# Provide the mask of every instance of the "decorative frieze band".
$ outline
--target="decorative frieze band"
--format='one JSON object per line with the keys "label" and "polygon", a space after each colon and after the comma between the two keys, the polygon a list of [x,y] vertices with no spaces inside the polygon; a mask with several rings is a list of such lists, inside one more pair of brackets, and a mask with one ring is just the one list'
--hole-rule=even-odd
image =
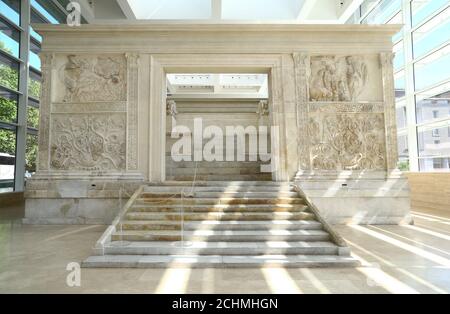
{"label": "decorative frieze band", "polygon": [[383,103],[323,103],[311,103],[308,105],[310,113],[321,112],[347,113],[384,113],[384,107]]}
{"label": "decorative frieze band", "polygon": [[297,104],[296,108],[297,114],[298,130],[299,138],[298,142],[299,170],[308,170],[311,168],[310,157],[310,144],[308,136],[301,136],[307,134],[308,130],[308,117],[309,83],[310,63],[311,58],[309,54],[310,53],[300,52],[293,54],[294,64],[295,70],[296,90]]}
{"label": "decorative frieze band", "polygon": [[395,104],[395,100],[393,68],[393,63],[394,53],[388,52],[380,54],[380,62],[382,69],[383,93],[383,102],[384,100],[386,143],[386,157],[388,170],[393,170],[397,168],[398,152],[397,141],[397,137]]}
{"label": "decorative frieze band", "polygon": [[95,103],[69,103],[71,104],[63,103],[52,103],[51,108],[51,113],[85,113],[102,112],[106,113],[111,112],[111,113],[118,112],[126,112],[127,110],[126,102],[118,102],[114,103],[108,102],[101,103],[97,102]]}
{"label": "decorative frieze band", "polygon": [[40,114],[39,135],[38,142],[39,142],[37,167],[39,171],[44,171],[49,169],[49,152],[50,130],[50,115],[52,76],[54,65],[54,53],[40,53],[42,75],[40,105]]}
{"label": "decorative frieze band", "polygon": [[127,150],[127,170],[137,170],[138,166],[137,155],[138,157],[138,86],[139,64],[139,54],[133,53],[126,54],[127,62],[127,83],[128,88],[127,95],[128,108],[127,112],[128,116],[127,119],[128,123]]}

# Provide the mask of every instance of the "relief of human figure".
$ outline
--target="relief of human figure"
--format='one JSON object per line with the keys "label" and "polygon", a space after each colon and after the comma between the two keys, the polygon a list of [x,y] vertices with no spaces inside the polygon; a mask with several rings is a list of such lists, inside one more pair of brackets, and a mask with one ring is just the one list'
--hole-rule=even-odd
{"label": "relief of human figure", "polygon": [[310,100],[315,101],[357,101],[359,96],[362,92],[368,80],[368,71],[367,66],[362,57],[352,56],[341,57],[343,58],[328,57],[322,59],[320,63],[315,63],[317,69],[312,77],[310,87]]}
{"label": "relief of human figure", "polygon": [[358,97],[361,93],[368,79],[368,70],[366,65],[360,57],[348,56],[344,59],[346,59],[346,75],[348,90],[350,94],[350,98],[352,101],[356,101]]}
{"label": "relief of human figure", "polygon": [[108,100],[119,100],[124,98],[124,78],[123,80],[124,71],[121,66],[120,61],[110,57],[87,58],[74,55],[67,55],[67,61],[60,70],[61,80],[66,88],[65,94],[63,100],[65,102]]}
{"label": "relief of human figure", "polygon": [[78,82],[80,79],[82,71],[82,67],[75,55],[67,55],[68,60],[63,68],[63,75],[62,80],[66,88],[66,93],[63,102],[71,101],[73,96],[74,95],[78,94]]}
{"label": "relief of human figure", "polygon": [[310,91],[310,95],[312,100],[319,101],[329,101],[333,100],[334,92],[336,88],[335,83],[335,71],[331,65],[327,64],[318,71],[316,76],[314,77]]}

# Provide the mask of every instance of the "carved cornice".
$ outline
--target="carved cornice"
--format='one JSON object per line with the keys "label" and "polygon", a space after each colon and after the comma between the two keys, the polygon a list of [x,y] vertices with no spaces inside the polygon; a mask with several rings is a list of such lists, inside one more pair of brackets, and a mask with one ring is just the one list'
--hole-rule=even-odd
{"label": "carved cornice", "polygon": [[240,33],[245,32],[272,32],[310,32],[315,33],[332,32],[355,33],[363,32],[377,34],[381,33],[387,36],[393,36],[401,29],[401,25],[389,24],[382,25],[348,24],[337,24],[333,25],[327,24],[309,24],[287,23],[268,23],[262,24],[258,22],[234,23],[223,22],[209,23],[200,23],[197,21],[177,21],[161,23],[157,22],[145,21],[145,22],[129,24],[83,24],[78,27],[72,27],[62,24],[58,25],[46,24],[34,24],[33,26],[36,31],[40,33],[55,33],[59,32],[68,33],[98,33],[115,31],[132,32],[140,31],[143,32],[166,32],[170,31],[185,32],[223,32],[236,31]]}
{"label": "carved cornice", "polygon": [[83,25],[77,27],[37,25],[45,43],[43,51],[66,53],[149,53],[153,54],[178,53],[280,53],[291,54],[296,51],[308,50],[312,53],[348,53],[352,51],[371,53],[392,50],[391,37],[398,32],[398,26],[386,25],[375,26],[361,25],[317,25],[283,24],[200,24],[185,22],[181,23],[138,23],[131,25]]}

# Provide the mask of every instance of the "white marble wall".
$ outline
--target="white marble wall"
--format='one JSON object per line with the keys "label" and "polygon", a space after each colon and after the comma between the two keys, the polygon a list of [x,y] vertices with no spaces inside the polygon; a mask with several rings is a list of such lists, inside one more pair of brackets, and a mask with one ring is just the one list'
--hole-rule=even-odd
{"label": "white marble wall", "polygon": [[[159,182],[165,180],[166,117],[165,72],[226,72],[235,71],[268,73],[270,94],[268,123],[279,127],[280,133],[272,137],[272,157],[278,165],[272,179],[282,181],[295,178],[308,195],[311,185],[303,185],[316,177],[329,181],[314,192],[319,206],[332,217],[343,212],[336,202],[327,197],[327,188],[335,181],[328,173],[352,172],[352,188],[360,191],[364,186],[355,179],[361,174],[371,173],[371,179],[384,183],[395,168],[397,161],[391,36],[398,30],[396,26],[332,25],[253,25],[139,24],[114,26],[84,25],[78,28],[49,25],[36,26],[43,36],[42,64],[43,84],[39,141],[38,172],[27,184],[26,221],[32,223],[91,222],[108,221],[119,208],[119,194],[131,193],[138,184],[146,181]],[[390,200],[397,203],[396,194],[392,193],[382,206],[386,217],[390,215]],[[357,193],[356,199],[350,216],[364,209]],[[76,187],[70,195],[64,193],[71,184]],[[404,214],[409,211],[405,202]]]}

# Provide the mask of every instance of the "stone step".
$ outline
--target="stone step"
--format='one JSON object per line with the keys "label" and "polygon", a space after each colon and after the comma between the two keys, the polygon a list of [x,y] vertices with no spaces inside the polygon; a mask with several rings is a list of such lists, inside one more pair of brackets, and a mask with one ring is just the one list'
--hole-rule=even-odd
{"label": "stone step", "polygon": [[[183,226],[184,230],[190,231],[197,230],[275,230],[322,230],[323,226],[320,222],[313,220],[293,220],[253,221],[235,221],[231,220],[227,221],[209,220],[203,221],[184,221]],[[181,221],[167,221],[169,220],[153,221],[125,220],[116,228],[119,230],[181,230]]]}
{"label": "stone step", "polygon": [[[243,186],[250,187],[290,187],[294,185],[293,183],[285,181],[279,181],[281,182],[273,181],[254,181],[256,180],[251,181],[245,180],[247,181],[236,180],[230,181],[221,180],[217,181],[212,181],[214,182],[206,181],[198,181],[195,183],[195,187],[245,187]],[[181,180],[173,181],[167,180],[167,181],[156,183],[148,183],[147,187],[152,187],[159,186],[157,187],[166,186],[172,187],[183,186],[192,186],[192,181],[179,181]]]}
{"label": "stone step", "polygon": [[181,254],[196,255],[250,255],[285,254],[318,255],[338,255],[338,247],[334,243],[327,241],[323,242],[295,241],[291,242],[281,241],[233,242],[213,242],[197,241],[182,243],[178,241],[173,242],[165,241],[137,241],[133,242],[121,241],[114,241],[104,246],[104,254],[131,255],[177,255]]}
{"label": "stone step", "polygon": [[173,160],[171,156],[166,156],[166,168],[172,167],[183,168],[255,168],[259,168],[262,163],[258,161],[212,161],[214,162],[202,161],[197,162],[191,161],[180,161],[178,162]]}
{"label": "stone step", "polygon": [[[218,181],[196,181],[194,187],[190,181],[171,181],[156,185],[148,185],[130,208],[109,238],[105,245],[94,250],[99,256],[92,256],[83,262],[83,267],[265,267],[333,267],[358,266],[359,262],[350,256],[348,247],[339,247],[332,242],[331,235],[327,232],[289,182],[258,181],[241,179],[234,181],[222,181],[231,175],[227,167],[216,167],[224,173]],[[205,167],[204,173],[215,171],[215,167]],[[186,166],[181,172],[194,170]]]}
{"label": "stone step", "polygon": [[234,193],[239,192],[243,193],[250,192],[276,192],[280,193],[285,192],[295,192],[294,187],[292,186],[281,186],[277,187],[271,186],[196,186],[198,185],[192,186],[192,182],[190,185],[181,186],[146,186],[142,192],[159,193],[181,193],[182,191],[187,192],[211,192]]}
{"label": "stone step", "polygon": [[131,207],[129,212],[155,212],[159,213],[166,212],[174,212],[178,213],[182,211],[182,212],[187,213],[198,212],[202,213],[203,212],[303,212],[308,210],[308,205],[296,204],[293,205],[289,204],[282,205],[277,206],[269,205],[213,205],[215,206],[207,205],[186,206],[176,205],[171,206],[157,205],[156,206],[150,205],[135,205]]}
{"label": "stone step", "polygon": [[[172,130],[167,130],[166,133],[166,137],[171,137],[173,133],[174,133],[179,137],[183,135],[184,136],[192,136],[194,135],[191,131],[185,132],[172,132]],[[229,104],[228,107],[226,107],[220,106],[220,110],[227,110],[231,108],[231,104]],[[225,132],[222,137],[226,138],[227,137],[236,137],[236,135],[235,134],[231,135],[227,135]],[[238,109],[242,109],[244,107],[240,104],[236,106]],[[211,112],[215,113],[216,111],[217,113],[217,108],[213,108]],[[211,105],[213,104],[208,104],[206,109],[211,109]],[[270,134],[270,128],[267,129],[268,133],[267,135],[269,136]],[[236,113],[238,112],[232,111],[229,112],[232,113]],[[209,141],[205,139],[204,141]],[[256,134],[260,134],[259,132]],[[256,106],[253,107],[256,108]]]}
{"label": "stone step", "polygon": [[287,212],[273,212],[269,213],[261,212],[242,212],[226,213],[220,212],[198,213],[184,213],[184,215],[177,213],[159,213],[137,212],[130,212],[126,214],[126,220],[166,220],[179,221],[183,219],[186,221],[216,220],[220,220],[259,221],[284,220],[315,220],[315,214],[304,212],[293,213]]}
{"label": "stone step", "polygon": [[213,267],[242,268],[279,267],[288,268],[330,268],[355,267],[360,266],[360,262],[352,257],[329,255],[322,255],[318,256],[308,255],[270,255],[252,256],[248,255],[228,256],[222,256],[216,255],[212,256],[182,255],[150,256],[140,255],[106,255],[102,256],[92,256],[83,261],[82,267],[87,268],[172,268],[180,267],[193,268],[215,268]]}
{"label": "stone step", "polygon": [[[227,150],[228,145],[234,148],[234,152],[238,151],[237,150],[238,144],[239,143],[236,136],[234,140],[229,138],[228,139],[224,137],[221,144],[216,142],[215,149],[223,151],[223,155],[225,155]],[[180,140],[179,138],[166,137],[166,152],[171,152],[174,144]],[[191,138],[191,143],[190,148],[193,153],[195,149],[203,151],[205,146],[210,140],[203,140],[202,145],[198,147],[195,147],[193,138]],[[243,144],[244,153],[248,154],[249,153],[254,151],[255,149],[252,149],[248,136]],[[270,155],[271,149],[271,142],[268,138],[267,142],[267,146],[265,149]],[[179,146],[175,148],[177,150],[176,153],[184,153]],[[256,145],[256,151],[259,146],[258,140],[257,139]],[[187,148],[190,146],[187,144],[183,147]]]}
{"label": "stone step", "polygon": [[[221,160],[215,160],[211,162],[249,162],[270,163],[271,156],[270,149],[268,153],[259,153],[253,154],[255,153],[249,154],[250,150],[246,147],[243,154],[237,155],[237,149],[235,148],[234,154],[232,160],[229,160],[230,156],[227,160],[227,157],[225,148]],[[172,161],[179,162],[195,162],[194,158],[195,158],[193,149],[189,152],[185,153],[181,152],[172,152],[170,147],[166,147],[166,153],[165,151],[166,161],[169,157]],[[209,162],[202,157],[202,159],[196,161],[198,162]]]}
{"label": "stone step", "polygon": [[[174,141],[178,140],[183,136],[190,136],[194,141],[194,136],[195,135],[190,132],[184,132],[174,133],[175,136],[173,138],[173,133],[171,132],[166,132],[166,139],[174,140]],[[223,136],[217,136],[214,138],[221,138],[224,144],[225,144],[227,140],[232,140],[233,138],[236,143],[239,137],[235,134],[234,134],[226,135],[228,134],[223,134]],[[249,137],[252,136],[267,136],[268,140],[270,134],[262,134],[258,133],[260,132],[254,133],[253,132],[249,134],[245,134],[245,141],[248,142]],[[203,139],[203,144],[209,143],[209,139]]]}
{"label": "stone step", "polygon": [[172,198],[163,197],[145,198],[138,198],[134,204],[137,205],[205,205],[219,205],[217,204],[226,205],[245,205],[268,204],[272,205],[287,204],[305,204],[304,200],[300,198],[279,197],[277,198],[264,198],[260,197],[248,198],[240,198],[224,197],[219,199],[213,198],[197,198],[181,197],[175,194]]}
{"label": "stone step", "polygon": [[195,173],[198,175],[219,175],[224,174],[229,175],[233,174],[238,175],[246,175],[261,174],[261,166],[255,167],[223,167],[213,168],[209,167],[195,168],[188,168],[166,167],[166,176],[173,176],[194,175]]}
{"label": "stone step", "polygon": [[[205,192],[201,191],[197,191],[194,189],[192,193],[194,198],[213,198],[217,199],[228,198],[234,198],[238,199],[243,198],[281,198],[299,198],[298,192],[284,191],[279,191],[275,192],[267,191],[249,191],[245,192],[237,191],[225,191],[217,192],[209,191]],[[140,198],[153,198],[176,197],[181,197],[182,195],[181,191],[179,192],[143,192],[140,196]],[[192,189],[186,188],[183,194],[186,199],[191,193]]]}
{"label": "stone step", "polygon": [[327,232],[320,230],[259,230],[248,230],[243,231],[239,230],[207,230],[183,231],[184,239],[180,231],[166,230],[159,231],[137,230],[124,230],[112,233],[112,241],[179,241],[183,240],[188,241],[226,242],[248,242],[271,241],[309,241],[313,242],[318,241],[327,241],[331,238]]}
{"label": "stone step", "polygon": [[168,175],[167,178],[168,180],[181,181],[192,181],[196,180],[203,181],[221,181],[225,180],[232,181],[253,181],[257,180],[262,181],[268,181],[272,180],[272,173],[260,173],[258,174],[226,174],[218,175],[220,174],[202,175],[197,175],[194,179],[194,175]]}

